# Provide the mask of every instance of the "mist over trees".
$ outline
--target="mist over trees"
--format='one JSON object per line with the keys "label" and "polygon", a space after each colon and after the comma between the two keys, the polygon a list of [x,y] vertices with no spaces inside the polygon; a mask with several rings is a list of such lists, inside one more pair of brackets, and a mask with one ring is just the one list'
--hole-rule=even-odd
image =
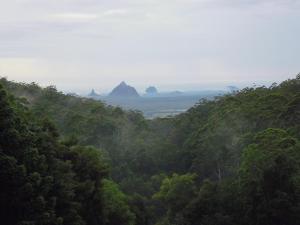
{"label": "mist over trees", "polygon": [[109,106],[99,101],[63,94],[54,87],[41,88],[36,83],[28,84],[11,82],[4,78],[0,79],[0,212],[1,224],[12,225],[159,225],[295,225],[300,223],[300,74],[297,77],[269,87],[246,88],[208,101],[204,99],[186,112],[174,117],[146,120],[139,111],[125,111],[118,107]]}

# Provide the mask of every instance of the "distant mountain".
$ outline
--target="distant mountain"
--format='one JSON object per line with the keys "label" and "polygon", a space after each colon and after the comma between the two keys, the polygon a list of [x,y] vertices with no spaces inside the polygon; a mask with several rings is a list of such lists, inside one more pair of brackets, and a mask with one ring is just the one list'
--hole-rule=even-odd
{"label": "distant mountain", "polygon": [[185,92],[178,91],[175,91],[171,92],[168,94],[176,96],[181,95],[185,94],[183,93]]}
{"label": "distant mountain", "polygon": [[234,92],[239,91],[239,88],[235,86],[227,86],[227,88],[231,91],[229,92]]}
{"label": "distant mountain", "polygon": [[154,95],[158,94],[158,91],[156,87],[152,86],[149,87],[145,90],[146,94],[150,95]]}
{"label": "distant mountain", "polygon": [[139,95],[134,87],[128,85],[123,81],[116,87],[115,87],[109,95],[109,97],[139,97]]}
{"label": "distant mountain", "polygon": [[186,93],[179,91],[174,91],[170,92],[165,92],[159,93],[159,97],[173,97],[184,96]]}
{"label": "distant mountain", "polygon": [[100,95],[96,93],[94,89],[92,89],[92,90],[88,96],[91,97],[99,97]]}

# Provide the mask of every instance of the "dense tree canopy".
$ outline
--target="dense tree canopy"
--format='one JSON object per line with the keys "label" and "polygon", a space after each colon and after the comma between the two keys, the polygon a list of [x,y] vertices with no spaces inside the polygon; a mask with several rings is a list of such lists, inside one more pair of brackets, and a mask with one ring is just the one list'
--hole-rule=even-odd
{"label": "dense tree canopy", "polygon": [[140,112],[132,111],[125,111],[120,108],[108,106],[102,102],[61,93],[54,87],[41,88],[35,84],[21,84],[0,79],[0,218],[8,225],[38,225],[42,224],[73,225],[148,225],[152,224],[177,225],[290,225],[300,223],[300,74],[294,79],[290,79],[278,85],[248,88],[209,101],[204,99],[186,112],[175,117],[146,120]]}
{"label": "dense tree canopy", "polygon": [[[49,120],[33,121],[29,119],[35,115],[31,115],[21,102],[10,95],[0,86],[0,170],[0,217],[3,224],[10,225],[43,225],[68,224],[72,225],[97,224],[132,224],[133,219],[123,215],[131,214],[128,204],[125,200],[121,191],[117,192],[111,180],[110,186],[104,185],[108,177],[108,166],[100,150],[90,147],[75,145],[71,142],[64,144],[60,142],[58,132],[53,124]],[[102,198],[112,191],[120,194],[115,196],[113,202],[121,202],[123,206],[117,211],[107,204]],[[111,223],[108,217],[113,213],[117,217],[123,218],[122,220]]]}

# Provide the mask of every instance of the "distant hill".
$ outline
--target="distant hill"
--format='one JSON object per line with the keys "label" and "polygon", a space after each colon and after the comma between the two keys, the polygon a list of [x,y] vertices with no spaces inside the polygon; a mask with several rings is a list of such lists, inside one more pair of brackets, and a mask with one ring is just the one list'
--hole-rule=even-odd
{"label": "distant hill", "polygon": [[239,88],[235,86],[229,86],[227,87],[230,91],[231,92],[235,92],[239,90]]}
{"label": "distant hill", "polygon": [[89,97],[99,97],[100,95],[96,93],[94,89],[92,89],[92,90],[88,96]]}
{"label": "distant hill", "polygon": [[158,91],[156,87],[152,86],[151,86],[149,87],[145,90],[145,91],[147,95],[157,95],[158,93]]}
{"label": "distant hill", "polygon": [[134,87],[128,85],[123,81],[116,87],[115,87],[109,95],[109,97],[139,97],[139,95]]}
{"label": "distant hill", "polygon": [[172,91],[174,92],[170,92],[169,95],[178,96],[179,95],[183,95],[184,93],[180,91]]}

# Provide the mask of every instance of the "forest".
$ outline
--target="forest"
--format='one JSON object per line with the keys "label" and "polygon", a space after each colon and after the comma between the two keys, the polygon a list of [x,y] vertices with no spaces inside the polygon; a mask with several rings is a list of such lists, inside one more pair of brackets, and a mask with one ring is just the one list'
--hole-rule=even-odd
{"label": "forest", "polygon": [[271,86],[251,87],[209,100],[202,99],[185,113],[172,117],[147,120],[140,111],[125,110],[107,105],[100,101],[76,96],[63,94],[53,86],[42,88],[35,83],[27,84],[10,81],[5,78],[0,78],[0,223],[4,225],[295,225],[300,224],[300,74],[294,78]]}

